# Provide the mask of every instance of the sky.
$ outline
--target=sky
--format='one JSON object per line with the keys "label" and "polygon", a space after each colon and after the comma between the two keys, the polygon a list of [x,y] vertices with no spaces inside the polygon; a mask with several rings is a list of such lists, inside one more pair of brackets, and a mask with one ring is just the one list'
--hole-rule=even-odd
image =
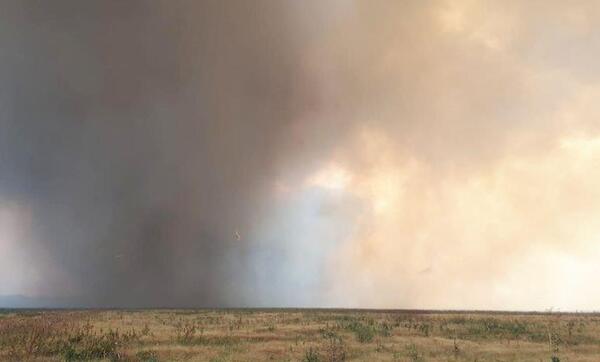
{"label": "sky", "polygon": [[600,5],[594,1],[416,1],[290,0],[226,1],[58,1],[8,0],[0,4],[0,295],[53,300],[55,304],[98,307],[307,307],[538,310],[599,310],[600,289],[594,286],[600,271],[600,95]]}

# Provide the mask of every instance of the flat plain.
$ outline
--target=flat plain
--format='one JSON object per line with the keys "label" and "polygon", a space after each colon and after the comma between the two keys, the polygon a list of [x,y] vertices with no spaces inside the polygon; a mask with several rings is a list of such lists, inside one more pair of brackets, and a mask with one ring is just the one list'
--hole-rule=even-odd
{"label": "flat plain", "polygon": [[68,361],[91,360],[117,361],[414,361],[600,361],[600,314],[564,313],[439,312],[388,310],[239,309],[172,310],[0,310],[0,360],[29,361]]}

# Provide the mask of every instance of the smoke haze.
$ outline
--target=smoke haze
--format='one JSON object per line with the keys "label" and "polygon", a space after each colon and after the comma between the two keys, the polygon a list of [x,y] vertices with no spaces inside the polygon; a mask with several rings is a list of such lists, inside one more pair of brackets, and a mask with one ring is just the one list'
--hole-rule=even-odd
{"label": "smoke haze", "polygon": [[599,69],[600,41],[600,7],[595,2],[515,1],[270,1],[4,1],[0,9],[0,294],[58,298],[66,305],[99,306],[289,306],[493,309],[594,309],[600,302],[600,291],[593,287],[600,254],[600,172]]}

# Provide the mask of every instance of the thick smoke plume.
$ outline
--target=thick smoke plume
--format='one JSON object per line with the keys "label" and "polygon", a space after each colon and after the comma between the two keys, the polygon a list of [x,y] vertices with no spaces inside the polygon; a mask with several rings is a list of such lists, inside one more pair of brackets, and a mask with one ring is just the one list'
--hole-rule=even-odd
{"label": "thick smoke plume", "polygon": [[252,227],[253,217],[261,213],[261,199],[272,175],[282,131],[302,109],[303,90],[293,79],[300,77],[286,8],[278,2],[170,2],[118,1],[83,3],[78,1],[41,2],[29,1],[2,4],[2,54],[0,70],[2,78],[2,116],[0,126],[0,194],[5,202],[21,205],[31,213],[31,233],[19,243],[42,274],[32,292],[44,294],[69,293],[95,305],[218,305],[243,304],[238,275],[247,251],[233,238],[236,230],[243,233]]}
{"label": "thick smoke plume", "polygon": [[0,10],[0,293],[61,298],[63,304],[89,306],[306,306],[540,309],[551,307],[590,309],[600,300],[600,293],[583,293],[597,273],[598,240],[600,132],[598,116],[600,33],[597,26],[600,10],[594,2],[428,1],[260,1],[5,1]]}

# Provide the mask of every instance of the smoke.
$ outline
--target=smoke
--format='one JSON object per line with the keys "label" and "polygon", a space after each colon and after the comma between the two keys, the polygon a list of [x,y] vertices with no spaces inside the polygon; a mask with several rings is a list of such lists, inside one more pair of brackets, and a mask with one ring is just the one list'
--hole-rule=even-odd
{"label": "smoke", "polygon": [[272,174],[281,132],[301,110],[302,93],[292,80],[298,75],[285,6],[276,2],[224,4],[220,2],[113,2],[84,4],[73,0],[46,4],[34,1],[3,4],[2,101],[0,188],[3,198],[26,206],[31,211],[33,235],[19,246],[36,256],[37,266],[46,277],[25,292],[47,294],[68,292],[94,305],[243,305],[243,296],[238,293],[236,273],[244,261],[244,250],[234,243],[234,231],[252,229],[253,216],[261,213],[261,198]]}
{"label": "smoke", "polygon": [[584,284],[598,272],[592,257],[597,255],[598,175],[597,69],[600,35],[594,25],[600,10],[593,2],[581,2],[567,8],[562,2],[331,1],[327,2],[263,1],[212,1],[4,2],[0,12],[0,217],[0,293],[71,298],[71,303],[92,306],[329,306],[453,308],[592,308],[600,299],[598,292],[582,299]]}

